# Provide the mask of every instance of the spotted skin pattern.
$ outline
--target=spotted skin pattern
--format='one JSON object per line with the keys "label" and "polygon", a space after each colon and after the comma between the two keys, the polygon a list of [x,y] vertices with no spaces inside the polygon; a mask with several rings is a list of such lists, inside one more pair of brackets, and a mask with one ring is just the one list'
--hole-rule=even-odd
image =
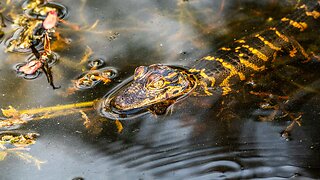
{"label": "spotted skin pattern", "polygon": [[313,19],[320,19],[320,12],[319,1],[317,4],[312,6],[304,4],[297,8],[296,12],[281,19],[279,25],[272,27],[270,27],[264,31],[253,34],[242,39],[237,40],[228,47],[222,47],[213,55],[208,55],[197,61],[195,65],[189,70],[192,73],[199,72],[200,81],[204,81],[208,83],[201,83],[202,88],[204,93],[208,95],[212,95],[212,91],[216,91],[217,89],[221,89],[222,95],[228,95],[232,90],[233,82],[243,81],[258,72],[264,71],[280,53],[288,54],[291,58],[298,57],[305,61],[309,60],[309,56],[298,42],[292,38],[293,35],[306,30],[308,26],[306,20]]}
{"label": "spotted skin pattern", "polygon": [[141,66],[136,69],[134,75],[134,81],[127,87],[119,91],[116,96],[114,100],[113,105],[117,108],[123,110],[129,110],[138,108],[154,104],[163,102],[165,100],[170,100],[178,98],[184,95],[190,91],[195,85],[195,79],[192,77],[193,75],[181,69],[172,68],[168,66],[160,65],[152,65],[150,66]]}
{"label": "spotted skin pattern", "polygon": [[118,109],[126,110],[145,107],[170,100],[181,96],[193,88],[190,87],[191,82],[190,75],[196,76],[193,80],[197,87],[197,91],[193,92],[194,95],[200,94],[209,96],[214,94],[214,92],[219,92],[223,95],[226,95],[233,91],[233,85],[241,81],[245,81],[249,77],[264,70],[270,66],[279,53],[286,54],[293,58],[302,59],[305,61],[309,60],[308,55],[299,43],[292,38],[295,34],[306,30],[309,27],[307,21],[314,19],[320,19],[320,0],[312,3],[299,6],[294,13],[288,15],[280,20],[279,24],[273,27],[266,28],[265,30],[235,41],[229,46],[220,48],[217,52],[212,55],[208,55],[198,60],[187,70],[178,70],[168,66],[162,65],[152,65],[148,67],[142,66],[136,69],[133,82],[115,95],[114,104]]}

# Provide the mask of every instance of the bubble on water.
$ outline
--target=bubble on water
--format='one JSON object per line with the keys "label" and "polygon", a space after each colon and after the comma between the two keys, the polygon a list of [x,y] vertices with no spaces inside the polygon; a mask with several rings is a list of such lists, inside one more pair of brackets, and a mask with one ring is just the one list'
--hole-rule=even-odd
{"label": "bubble on water", "polygon": [[88,61],[88,65],[91,69],[92,68],[98,69],[105,65],[105,61],[101,58],[96,58],[98,59],[93,59]]}
{"label": "bubble on water", "polygon": [[118,72],[115,68],[109,67],[102,69],[99,70],[101,71],[100,76],[104,78],[113,79],[117,77],[118,76]]}

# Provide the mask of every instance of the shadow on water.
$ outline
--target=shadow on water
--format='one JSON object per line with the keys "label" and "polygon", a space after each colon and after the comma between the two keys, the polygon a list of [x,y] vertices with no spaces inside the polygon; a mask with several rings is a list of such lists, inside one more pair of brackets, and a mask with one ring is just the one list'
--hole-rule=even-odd
{"label": "shadow on water", "polygon": [[[148,115],[128,121],[123,121],[124,130],[119,134],[114,122],[99,116],[94,110],[84,112],[93,123],[85,127],[82,113],[56,117],[39,121],[33,121],[18,127],[22,131],[33,131],[40,134],[35,145],[30,145],[30,151],[21,151],[35,158],[26,162],[21,156],[8,153],[1,162],[1,179],[71,179],[77,177],[88,179],[152,179],[156,178],[171,179],[210,179],[285,178],[296,177],[319,178],[320,160],[318,155],[320,148],[318,132],[319,94],[318,64],[304,65],[294,64],[283,65],[278,69],[273,69],[259,76],[256,89],[292,97],[291,111],[298,113],[302,111],[302,127],[295,126],[288,142],[280,134],[291,122],[290,118],[277,118],[272,121],[261,121],[261,115],[270,115],[270,111],[258,107],[267,99],[256,97],[249,93],[252,87],[248,84],[240,87],[240,91],[226,98],[200,97],[191,97],[175,105],[173,113],[163,116]],[[49,106],[94,100],[102,97],[120,82],[130,76],[137,66],[157,63],[186,65],[209,52],[213,51],[236,38],[240,38],[271,24],[270,17],[277,19],[290,12],[295,4],[293,1],[266,0],[262,1],[221,0],[217,1],[202,0],[176,1],[102,1],[98,0],[64,1],[56,1],[68,7],[67,20],[84,28],[78,31],[62,26],[57,28],[63,37],[70,40],[70,44],[56,45],[55,50],[60,56],[59,62],[53,67],[54,79],[62,88],[54,91],[47,83],[44,76],[30,81],[18,78],[13,69],[14,65],[25,60],[27,56],[20,54],[5,53],[4,48],[1,43],[0,82],[0,96],[1,108],[6,108],[10,105],[18,109],[24,109]],[[119,76],[109,84],[100,83],[88,90],[80,90],[69,96],[61,96],[72,84],[72,80],[88,70],[87,63],[78,64],[91,48],[89,59],[102,58],[107,66],[118,68]],[[318,53],[319,41],[317,37],[319,32],[314,28],[298,37],[306,49]],[[42,162],[40,171],[34,164],[35,159]],[[11,27],[6,27],[4,31],[9,31]]]}

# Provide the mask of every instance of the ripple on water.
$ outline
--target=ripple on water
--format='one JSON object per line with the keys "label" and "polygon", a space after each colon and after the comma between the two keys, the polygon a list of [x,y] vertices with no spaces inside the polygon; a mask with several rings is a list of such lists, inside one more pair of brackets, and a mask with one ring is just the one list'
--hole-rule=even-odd
{"label": "ripple on water", "polygon": [[[47,8],[52,8],[57,10],[59,19],[63,19],[67,16],[68,12],[67,7],[59,3],[53,2],[48,2],[44,4],[43,4],[38,7],[39,10],[37,11],[40,11]],[[24,12],[24,13],[28,18],[33,19],[39,19],[44,20],[46,18],[47,14],[42,14],[44,13],[34,11],[34,9],[26,9]],[[22,5],[23,7],[27,6],[28,1],[27,1]]]}
{"label": "ripple on water", "polygon": [[[114,153],[111,157],[117,164],[122,165],[130,169],[134,169],[140,172],[145,172],[159,178],[174,178],[195,179],[199,178],[204,179],[220,179],[229,178],[233,179],[244,178],[288,178],[304,172],[304,168],[284,163],[288,158],[284,156],[277,156],[273,157],[269,156],[259,156],[255,150],[253,150],[249,153],[246,151],[229,151],[229,147],[203,147],[199,148],[196,144],[192,146],[182,146],[179,148],[170,148],[166,151],[157,151],[155,147],[150,147],[143,145],[133,145],[123,150],[117,149],[112,150],[114,146],[110,146],[110,150]],[[280,162],[287,165],[277,166],[276,163],[273,165],[266,163],[271,161]]]}
{"label": "ripple on water", "polygon": [[[304,166],[300,166],[301,163],[296,163],[297,159],[293,160],[292,156],[298,156],[300,151],[304,146],[300,146],[295,142],[287,142],[280,138],[276,130],[269,130],[264,133],[251,131],[244,135],[239,139],[235,141],[235,136],[240,136],[237,134],[230,134],[223,139],[223,142],[217,142],[218,137],[204,138],[198,137],[196,138],[192,136],[192,128],[189,126],[181,126],[181,120],[170,119],[165,121],[160,120],[158,121],[147,119],[141,122],[140,128],[133,141],[120,141],[106,145],[105,153],[119,166],[124,166],[129,169],[138,172],[142,172],[153,176],[157,178],[166,179],[237,179],[260,178],[267,178],[284,179],[299,176],[308,177],[309,175]],[[257,125],[261,128],[266,125],[269,128],[275,128],[266,124],[250,121],[246,123],[250,124],[248,128]],[[295,146],[298,150],[293,154],[287,150]],[[256,132],[259,138],[254,137]],[[235,127],[240,126],[235,123]]]}

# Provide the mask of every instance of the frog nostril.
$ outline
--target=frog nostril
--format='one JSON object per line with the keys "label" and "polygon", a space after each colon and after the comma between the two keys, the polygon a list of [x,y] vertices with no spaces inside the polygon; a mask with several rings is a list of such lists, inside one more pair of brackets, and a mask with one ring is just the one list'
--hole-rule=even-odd
{"label": "frog nostril", "polygon": [[148,71],[148,67],[144,66],[140,66],[136,68],[134,74],[134,78],[135,80],[142,76],[143,75]]}

